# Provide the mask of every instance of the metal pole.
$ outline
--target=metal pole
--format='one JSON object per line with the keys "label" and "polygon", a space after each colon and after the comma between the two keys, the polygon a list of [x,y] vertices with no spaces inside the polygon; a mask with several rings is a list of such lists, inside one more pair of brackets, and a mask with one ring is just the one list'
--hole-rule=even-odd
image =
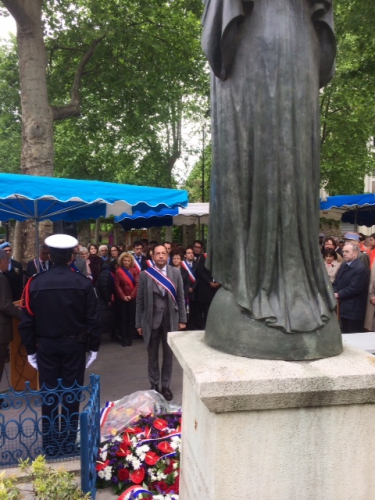
{"label": "metal pole", "polygon": [[357,218],[358,214],[358,208],[356,208],[355,211],[355,232],[359,231],[358,230]]}
{"label": "metal pole", "polygon": [[35,235],[36,255],[36,265],[37,273],[41,272],[40,271],[39,249],[39,223],[38,204],[38,200],[34,200],[34,211],[35,231]]}
{"label": "metal pole", "polygon": [[[202,201],[204,204],[205,200],[205,129],[204,124],[203,122],[202,137]],[[204,241],[204,224],[200,224],[200,218],[199,220],[199,225],[202,225],[201,226],[201,237],[203,243]]]}

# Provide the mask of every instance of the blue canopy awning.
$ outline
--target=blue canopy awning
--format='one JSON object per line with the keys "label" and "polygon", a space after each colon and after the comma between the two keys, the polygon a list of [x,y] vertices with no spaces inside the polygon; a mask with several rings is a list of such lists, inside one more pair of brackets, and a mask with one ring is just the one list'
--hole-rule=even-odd
{"label": "blue canopy awning", "polygon": [[341,220],[344,222],[359,225],[364,225],[368,227],[375,225],[375,194],[368,194],[346,195],[329,196],[325,201],[320,201],[320,210],[325,211],[329,213],[329,210],[338,210],[342,212]]}
{"label": "blue canopy awning", "polygon": [[163,209],[157,213],[151,210],[150,209],[146,215],[135,211],[132,215],[124,214],[115,218],[115,221],[120,223],[124,230],[128,231],[132,229],[137,229],[155,227],[160,227],[176,225],[207,224],[209,219],[209,203],[189,203],[186,208],[167,209]]}
{"label": "blue canopy awning", "polygon": [[44,220],[48,219],[53,221],[62,220],[70,222],[104,216],[139,213],[137,214],[146,214],[151,208],[156,214],[165,209],[174,209],[187,206],[188,200],[187,192],[183,190],[149,187],[94,181],[31,176],[25,175],[0,173],[0,220],[16,219],[20,221],[30,219]]}
{"label": "blue canopy awning", "polygon": [[125,231],[129,231],[133,229],[140,229],[154,227],[158,227],[171,226],[173,223],[173,216],[178,215],[178,207],[172,209],[168,208],[164,208],[158,211],[150,209],[147,214],[141,212],[135,211],[132,215],[124,214],[118,217],[115,217],[115,221],[119,223]]}

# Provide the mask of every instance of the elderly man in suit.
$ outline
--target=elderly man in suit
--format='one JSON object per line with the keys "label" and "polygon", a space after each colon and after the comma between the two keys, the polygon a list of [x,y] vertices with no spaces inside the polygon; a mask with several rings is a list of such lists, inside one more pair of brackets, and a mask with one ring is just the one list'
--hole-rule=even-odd
{"label": "elderly man in suit", "polygon": [[159,392],[160,371],[159,366],[159,346],[161,341],[163,352],[163,360],[161,374],[161,393],[167,401],[173,400],[173,395],[169,387],[171,378],[173,354],[167,342],[167,335],[169,331],[186,328],[186,315],[182,277],[179,270],[167,265],[168,253],[164,245],[158,245],[154,247],[153,256],[155,267],[151,267],[141,272],[139,280],[136,308],[136,326],[138,333],[144,337],[148,353],[148,372],[151,388]]}
{"label": "elderly man in suit", "polygon": [[28,261],[26,269],[26,273],[27,279],[39,272],[43,272],[47,271],[52,267],[52,263],[49,258],[49,247],[44,244],[39,246],[39,270],[38,267],[38,259],[36,258]]}
{"label": "elderly man in suit", "polygon": [[21,310],[14,305],[12,301],[13,300],[11,288],[8,279],[4,273],[7,271],[9,263],[9,255],[4,249],[0,249],[0,380],[1,382],[7,351],[8,343],[13,340],[12,318],[15,318],[21,320]]}
{"label": "elderly man in suit", "polygon": [[369,271],[358,257],[359,251],[358,245],[354,242],[349,242],[344,245],[343,250],[343,257],[344,261],[337,273],[333,286],[336,298],[339,302],[341,327],[343,333],[357,333],[363,331],[369,280]]}

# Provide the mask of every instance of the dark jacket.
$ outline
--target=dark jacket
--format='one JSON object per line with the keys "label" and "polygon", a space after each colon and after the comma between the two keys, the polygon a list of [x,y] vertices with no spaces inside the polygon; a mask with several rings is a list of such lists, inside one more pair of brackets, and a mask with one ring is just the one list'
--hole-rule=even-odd
{"label": "dark jacket", "polygon": [[47,272],[38,274],[31,280],[29,288],[29,301],[30,311],[24,306],[22,310],[22,321],[18,328],[23,342],[28,354],[36,353],[37,337],[54,338],[60,338],[64,336],[77,336],[83,333],[87,333],[88,339],[88,346],[90,350],[97,351],[100,343],[100,333],[98,303],[91,281],[78,272],[72,272],[69,265],[55,265]]}
{"label": "dark jacket", "polygon": [[97,255],[89,255],[88,259],[87,259],[93,280],[93,285],[95,286],[99,277],[104,261]]}
{"label": "dark jacket", "polygon": [[182,275],[184,293],[185,301],[187,300],[188,295],[188,291],[190,287],[192,284],[190,280],[188,272],[182,267],[180,267],[181,277]]}
{"label": "dark jacket", "polygon": [[[38,272],[37,269],[37,259],[33,259],[29,261],[28,261],[25,274],[26,274],[27,278],[29,278]],[[49,270],[52,266],[52,262],[49,260],[48,260],[46,265],[47,269],[45,270]],[[44,272],[42,269],[42,265],[40,269]]]}
{"label": "dark jacket", "polygon": [[114,275],[108,267],[104,267],[102,271],[99,276],[96,287],[99,299],[107,304],[109,304],[112,300],[113,295],[114,297],[115,292]]}
{"label": "dark jacket", "polygon": [[10,285],[8,279],[4,274],[0,272],[0,343],[8,343],[13,339],[12,318],[21,319],[21,312],[13,303],[12,299],[12,295]]}
{"label": "dark jacket", "polygon": [[[141,268],[140,272],[141,271],[145,270],[148,266],[147,267],[146,260],[147,260],[145,256],[142,255],[141,258],[141,262],[140,264]],[[136,259],[136,257],[137,256],[133,255],[134,259]]]}
{"label": "dark jacket", "polygon": [[12,293],[12,298],[14,302],[20,300],[22,294],[24,283],[24,276],[23,269],[21,263],[11,258],[11,270],[4,273],[8,278]]}
{"label": "dark jacket", "polygon": [[211,303],[216,293],[217,289],[211,288],[210,283],[213,283],[214,281],[211,271],[205,267],[205,261],[201,260],[195,269],[195,274],[197,282],[194,290],[195,300],[201,303]]}
{"label": "dark jacket", "polygon": [[364,319],[367,302],[367,298],[369,281],[369,272],[361,261],[357,258],[348,265],[344,261],[338,271],[334,282],[333,283],[333,289],[337,294],[338,292],[340,308],[340,316],[347,319],[356,320]]}

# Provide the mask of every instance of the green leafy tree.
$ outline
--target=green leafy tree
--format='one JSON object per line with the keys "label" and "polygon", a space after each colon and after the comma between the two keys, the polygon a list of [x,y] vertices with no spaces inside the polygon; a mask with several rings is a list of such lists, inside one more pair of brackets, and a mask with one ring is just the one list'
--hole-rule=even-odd
{"label": "green leafy tree", "polygon": [[[182,119],[192,107],[192,96],[207,92],[207,74],[203,71],[204,62],[200,47],[200,18],[202,6],[199,0],[176,0],[167,3],[160,0],[130,0],[125,3],[117,0],[100,1],[96,0],[58,0],[27,2],[20,0],[2,0],[2,4],[17,21],[18,62],[21,86],[23,141],[21,171],[41,175],[52,175],[54,166],[54,138],[59,160],[57,174],[76,176],[76,166],[73,170],[67,140],[58,134],[63,134],[75,139],[71,146],[78,161],[78,173],[99,178],[119,179],[131,177],[131,165],[137,172],[135,178],[142,181],[148,176],[157,185],[173,185],[172,170],[182,151]],[[72,117],[81,120],[77,125],[89,133],[87,138],[74,130]],[[125,170],[113,177],[113,170]],[[36,78],[41,85],[32,85]],[[68,124],[61,125],[65,119],[70,119]],[[111,153],[114,161],[109,167]]]}
{"label": "green leafy tree", "polygon": [[189,202],[201,202],[203,201],[208,202],[210,198],[211,165],[212,161],[212,148],[210,143],[205,149],[204,153],[194,166],[186,181],[185,187],[189,193]]}
{"label": "green leafy tree", "polygon": [[366,0],[342,0],[336,2],[335,27],[338,44],[337,69],[333,81],[323,92],[321,98],[322,144],[321,166],[322,182],[330,194],[347,194],[364,192],[364,176],[375,171],[374,155],[369,147],[369,140],[375,133],[375,65],[374,61],[375,39],[373,32],[373,24],[375,20],[375,4]]}
{"label": "green leafy tree", "polygon": [[20,98],[18,88],[18,72],[17,55],[12,46],[13,45],[0,45],[0,172],[18,172],[19,168],[21,152],[21,113]]}

